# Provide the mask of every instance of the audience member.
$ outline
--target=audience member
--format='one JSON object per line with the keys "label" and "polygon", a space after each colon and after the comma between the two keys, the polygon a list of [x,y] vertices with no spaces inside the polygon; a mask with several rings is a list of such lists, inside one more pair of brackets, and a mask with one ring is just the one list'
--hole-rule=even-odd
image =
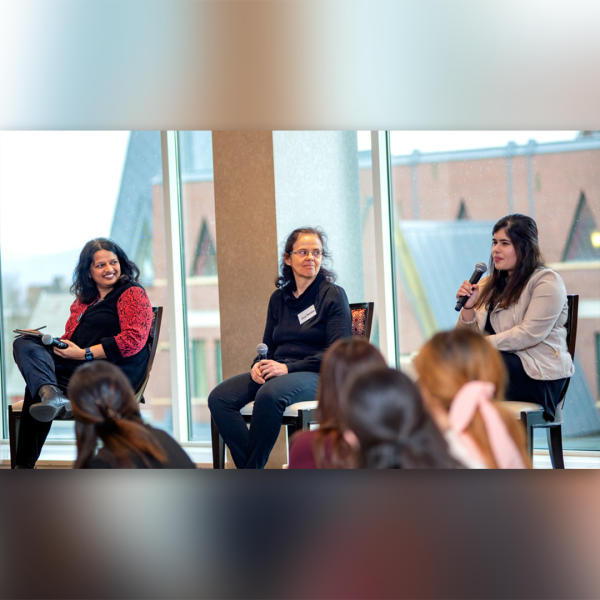
{"label": "audience member", "polygon": [[444,434],[454,456],[468,467],[511,468],[522,468],[531,466],[526,449],[525,433],[522,426],[509,411],[502,407],[497,401],[503,400],[506,372],[500,353],[476,331],[459,329],[437,333],[425,344],[416,357],[414,365],[419,378],[418,383],[429,411]]}
{"label": "audience member", "polygon": [[319,426],[317,430],[300,432],[291,438],[290,445],[289,469],[302,469],[351,468],[355,466],[355,458],[353,450],[344,439],[341,427],[340,391],[349,375],[361,365],[371,365],[386,366],[385,360],[377,348],[361,337],[354,336],[335,342],[325,353],[321,367],[317,398],[318,402],[317,415]]}
{"label": "audience member", "polygon": [[359,370],[349,379],[342,392],[342,409],[345,440],[358,451],[358,468],[386,469],[391,468],[460,468],[461,464],[450,455],[446,442],[426,409],[416,386],[407,376],[396,370],[374,365]]}
{"label": "audience member", "polygon": [[[122,370],[106,361],[83,364],[71,377],[67,392],[74,411],[77,449],[75,468],[150,468],[154,469],[195,468],[194,464],[184,450],[170,435],[143,422],[131,385]],[[98,440],[102,441],[102,446],[98,451]]]}

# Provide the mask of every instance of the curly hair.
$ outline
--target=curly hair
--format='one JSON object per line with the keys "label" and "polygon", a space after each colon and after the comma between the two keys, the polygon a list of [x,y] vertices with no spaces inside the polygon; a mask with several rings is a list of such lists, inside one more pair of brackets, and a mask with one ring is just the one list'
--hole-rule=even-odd
{"label": "curly hair", "polygon": [[90,276],[90,271],[95,253],[101,250],[109,251],[115,254],[120,264],[121,276],[116,285],[121,285],[127,282],[139,282],[140,270],[134,262],[130,261],[125,252],[120,246],[113,241],[107,238],[96,238],[87,242],[80,253],[78,263],[73,272],[73,283],[70,290],[81,303],[88,304],[94,301],[98,294],[98,290],[96,284]]}
{"label": "curly hair", "polygon": [[275,287],[282,288],[290,284],[292,290],[296,289],[296,284],[292,268],[285,263],[285,259],[289,258],[295,243],[300,236],[305,234],[317,236],[321,242],[322,248],[322,261],[319,273],[323,275],[328,282],[333,283],[337,280],[337,276],[334,271],[328,268],[330,263],[331,258],[327,246],[327,237],[323,230],[319,227],[302,227],[296,229],[290,233],[285,243],[283,253],[280,264],[280,273],[275,280]]}
{"label": "curly hair", "polygon": [[509,277],[507,270],[499,270],[495,268],[492,255],[490,257],[489,270],[490,276],[485,279],[485,284],[475,304],[475,308],[486,307],[491,308],[490,303],[499,304],[500,308],[505,309],[518,301],[529,279],[536,269],[545,265],[539,246],[537,224],[531,217],[517,213],[503,217],[494,225],[493,235],[503,228],[515,248],[516,258],[516,267],[514,273]]}

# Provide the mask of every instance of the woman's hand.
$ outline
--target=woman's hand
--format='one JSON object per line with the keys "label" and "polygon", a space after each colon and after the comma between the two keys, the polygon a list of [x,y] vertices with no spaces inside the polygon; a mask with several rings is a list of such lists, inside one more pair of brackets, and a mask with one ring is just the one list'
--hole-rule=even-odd
{"label": "woman's hand", "polygon": [[56,348],[53,349],[55,354],[65,359],[72,360],[85,360],[85,350],[81,348],[71,341],[65,339],[61,341],[67,344],[68,348],[64,349]]}
{"label": "woman's hand", "polygon": [[277,362],[273,360],[262,360],[257,363],[259,366],[261,376],[264,381],[283,375],[288,374],[288,370],[287,365]]}
{"label": "woman's hand", "polygon": [[465,280],[460,287],[458,291],[456,296],[457,300],[463,296],[468,296],[468,300],[464,303],[464,309],[470,309],[474,306],[478,296],[479,290],[479,284],[472,284],[468,281]]}
{"label": "woman's hand", "polygon": [[265,382],[261,375],[260,362],[264,362],[263,361],[259,361],[253,365],[250,373],[253,380],[254,381],[259,384],[264,384]]}

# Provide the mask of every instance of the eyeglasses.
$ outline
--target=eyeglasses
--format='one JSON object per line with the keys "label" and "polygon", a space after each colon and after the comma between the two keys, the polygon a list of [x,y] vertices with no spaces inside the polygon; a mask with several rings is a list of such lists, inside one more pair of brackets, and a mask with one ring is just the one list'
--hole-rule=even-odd
{"label": "eyeglasses", "polygon": [[288,254],[296,254],[301,258],[305,258],[309,256],[310,253],[315,259],[318,259],[322,257],[323,253],[322,251],[318,249],[312,250],[300,249],[302,250],[294,251],[293,251]]}

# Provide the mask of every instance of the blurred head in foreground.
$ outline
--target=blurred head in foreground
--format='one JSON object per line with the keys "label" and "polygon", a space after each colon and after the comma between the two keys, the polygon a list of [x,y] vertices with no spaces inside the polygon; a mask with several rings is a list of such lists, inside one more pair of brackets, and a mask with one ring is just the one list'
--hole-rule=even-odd
{"label": "blurred head in foreground", "polygon": [[115,468],[131,468],[141,461],[142,465],[149,467],[154,463],[163,463],[166,458],[165,452],[147,427],[143,423],[133,390],[127,378],[119,368],[106,361],[99,360],[81,366],[71,378],[68,389],[68,396],[72,402],[76,426],[76,436],[78,455],[74,468],[85,468],[95,455],[99,438],[104,448],[111,455]]}
{"label": "blurred head in foreground", "polygon": [[421,349],[414,362],[419,379],[419,386],[428,409],[443,433],[457,433],[467,445],[467,453],[476,461],[490,468],[530,466],[525,444],[525,435],[521,425],[510,412],[497,401],[504,399],[506,372],[500,353],[478,332],[462,328],[437,333]]}
{"label": "blurred head in foreground", "polygon": [[319,421],[320,425],[314,436],[313,445],[313,454],[318,468],[351,468],[354,464],[354,452],[343,437],[341,429],[342,418],[340,400],[340,391],[351,373],[361,366],[373,365],[382,367],[386,366],[385,360],[379,350],[362,337],[353,336],[335,342],[326,352],[320,370],[319,387],[317,393]]}
{"label": "blurred head in foreground", "polygon": [[358,450],[358,467],[376,469],[399,468],[457,468],[461,465],[450,456],[445,440],[424,406],[419,392],[414,383],[404,374],[396,370],[380,366],[371,366],[360,369],[349,380],[343,391],[342,406],[346,440]]}

